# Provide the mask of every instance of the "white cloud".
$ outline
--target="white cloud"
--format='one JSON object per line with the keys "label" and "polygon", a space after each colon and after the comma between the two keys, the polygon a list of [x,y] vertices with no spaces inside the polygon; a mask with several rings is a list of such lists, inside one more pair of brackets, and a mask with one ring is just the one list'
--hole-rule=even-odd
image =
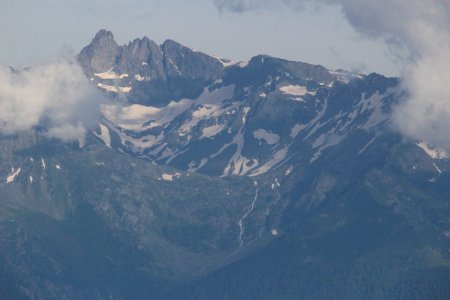
{"label": "white cloud", "polygon": [[215,5],[221,10],[225,10],[237,12],[243,12],[257,9],[265,5],[267,5],[274,1],[272,0],[214,0]]}
{"label": "white cloud", "polygon": [[64,142],[69,142],[77,139],[83,141],[86,133],[86,129],[83,124],[80,122],[77,124],[63,124],[59,126],[53,127],[52,127],[47,131],[47,135],[50,137],[58,138]]}
{"label": "white cloud", "polygon": [[49,137],[54,137],[66,141],[76,140],[84,137],[86,127],[93,125],[98,118],[100,104],[103,98],[102,94],[87,80],[80,66],[75,63],[64,60],[60,60],[19,71],[14,71],[8,68],[0,68],[0,132],[4,134],[13,134],[33,128],[37,126],[44,129]]}

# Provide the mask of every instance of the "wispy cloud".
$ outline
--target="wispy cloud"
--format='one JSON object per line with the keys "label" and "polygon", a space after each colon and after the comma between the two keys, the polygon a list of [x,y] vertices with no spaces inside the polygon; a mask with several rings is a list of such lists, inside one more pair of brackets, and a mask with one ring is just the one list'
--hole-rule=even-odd
{"label": "wispy cloud", "polygon": [[[402,133],[416,139],[423,140],[438,146],[450,149],[450,90],[448,86],[450,79],[450,27],[450,0],[387,0],[371,1],[349,0],[280,0],[277,4],[299,9],[305,4],[316,5],[338,5],[342,10],[344,16],[353,27],[364,37],[381,40],[388,44],[394,57],[403,65],[401,76],[402,84],[408,95],[407,99],[395,109],[394,122]],[[274,1],[268,0],[238,0],[230,1],[214,0],[216,6],[222,11],[228,11],[239,13],[274,5]]]}
{"label": "wispy cloud", "polygon": [[222,11],[230,11],[234,12],[239,13],[245,12],[253,10],[258,9],[273,2],[272,0],[214,0],[215,5]]}
{"label": "wispy cloud", "polygon": [[19,71],[4,67],[0,69],[0,132],[4,134],[15,134],[38,126],[44,129],[49,137],[53,137],[66,141],[76,140],[84,137],[87,128],[94,125],[99,116],[99,108],[103,98],[102,94],[91,84],[85,76],[80,66],[75,63],[65,60],[60,60]]}

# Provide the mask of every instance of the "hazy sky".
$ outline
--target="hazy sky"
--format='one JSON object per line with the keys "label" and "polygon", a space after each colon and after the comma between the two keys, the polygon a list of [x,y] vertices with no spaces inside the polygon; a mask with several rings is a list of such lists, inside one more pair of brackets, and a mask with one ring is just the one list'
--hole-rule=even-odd
{"label": "hazy sky", "polygon": [[[351,71],[376,72],[388,75],[398,75],[402,78],[400,86],[406,96],[394,110],[393,119],[396,129],[406,135],[445,148],[450,154],[450,90],[448,86],[450,78],[450,0],[227,0],[24,0],[0,0],[0,64],[20,67],[40,65],[17,77],[5,68],[0,68],[0,120],[9,125],[23,125],[14,121],[27,119],[30,127],[39,122],[46,113],[53,113],[50,122],[53,137],[68,129],[75,136],[82,128],[76,114],[67,113],[64,107],[82,107],[93,93],[78,66],[55,62],[54,58],[68,54],[72,57],[88,44],[99,29],[105,28],[114,32],[117,42],[121,44],[145,35],[159,43],[169,38],[212,55],[239,60],[247,60],[254,55],[263,54],[323,65],[331,69],[344,68]],[[29,108],[26,112],[36,118],[25,117],[23,107]]]}
{"label": "hazy sky", "polygon": [[69,48],[76,53],[90,42],[95,33],[102,28],[112,30],[118,43],[123,44],[137,37],[147,36],[159,43],[169,38],[212,55],[239,60],[246,60],[257,54],[267,54],[288,59],[320,64],[332,69],[342,68],[367,72],[373,71],[389,75],[397,75],[400,67],[394,64],[384,43],[363,38],[347,23],[339,7],[334,5],[317,8],[311,7],[301,10],[282,5],[272,5],[242,14],[228,11],[219,11],[212,0],[93,0],[89,1],[77,0],[0,0],[1,5],[0,18],[0,63],[21,67],[51,60]]}

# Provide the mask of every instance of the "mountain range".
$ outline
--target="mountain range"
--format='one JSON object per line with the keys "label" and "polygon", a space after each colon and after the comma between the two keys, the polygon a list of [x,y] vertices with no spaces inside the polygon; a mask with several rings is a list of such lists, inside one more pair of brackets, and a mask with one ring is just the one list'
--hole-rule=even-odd
{"label": "mountain range", "polygon": [[101,30],[76,58],[88,80],[110,100],[101,105],[101,117],[97,125],[89,131],[83,144],[64,142],[44,136],[38,128],[13,135],[1,135],[0,147],[0,299],[450,299],[450,189],[449,156],[445,151],[398,133],[392,123],[392,115],[405,97],[400,78],[388,78],[378,74],[359,74],[342,70],[332,71],[322,66],[258,55],[245,62],[213,57],[170,40],[159,45],[145,37],[119,47],[110,31]]}

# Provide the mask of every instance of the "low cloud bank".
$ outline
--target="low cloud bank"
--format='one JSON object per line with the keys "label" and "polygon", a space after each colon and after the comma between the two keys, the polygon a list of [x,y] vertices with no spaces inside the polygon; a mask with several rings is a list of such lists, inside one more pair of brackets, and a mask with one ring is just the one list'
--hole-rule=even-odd
{"label": "low cloud bank", "polygon": [[105,97],[87,80],[79,64],[66,60],[59,60],[53,62],[18,71],[5,67],[0,68],[0,133],[5,134],[14,134],[37,127],[42,129],[48,137],[57,138],[63,141],[83,140],[88,128],[96,124],[100,114],[100,105]]}

